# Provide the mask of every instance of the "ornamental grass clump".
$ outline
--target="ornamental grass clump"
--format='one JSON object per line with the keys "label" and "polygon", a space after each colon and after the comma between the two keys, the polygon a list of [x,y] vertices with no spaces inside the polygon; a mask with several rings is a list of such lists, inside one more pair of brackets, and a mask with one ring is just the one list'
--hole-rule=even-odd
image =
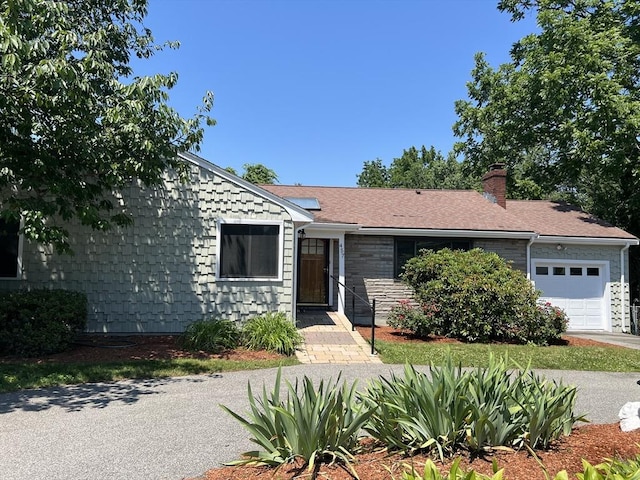
{"label": "ornamental grass clump", "polygon": [[259,316],[254,317],[247,321],[243,329],[243,341],[248,348],[255,350],[265,350],[274,352],[289,356],[295,354],[295,350],[302,342],[302,337],[291,320],[289,320],[284,312],[270,312]]}
{"label": "ornamental grass clump", "polygon": [[346,382],[340,383],[340,374],[335,381],[321,381],[316,390],[311,379],[305,376],[300,383],[296,380],[295,386],[286,381],[287,391],[286,400],[280,398],[281,372],[279,368],[273,390],[268,394],[264,385],[261,398],[255,398],[249,382],[248,387],[249,402],[251,411],[246,418],[224,406],[220,406],[242,424],[254,437],[250,439],[263,450],[250,451],[243,454],[243,459],[230,463],[230,465],[266,465],[278,467],[301,458],[315,479],[320,463],[332,463],[338,461],[350,468],[352,474],[357,478],[357,474],[350,463],[357,448],[361,430],[373,412],[356,399],[356,382],[349,386]]}
{"label": "ornamental grass clump", "polygon": [[193,322],[188,326],[178,339],[178,343],[181,347],[191,351],[202,351],[210,353],[218,353],[222,351],[238,347],[241,333],[235,323],[229,320],[219,319],[211,319]]}
{"label": "ornamental grass clump", "polygon": [[375,411],[364,429],[372,436],[393,449],[411,454],[420,451],[437,451],[440,458],[454,454],[457,450],[464,449],[479,452],[501,447],[516,448],[547,448],[553,440],[570,433],[574,423],[585,419],[573,413],[576,388],[549,381],[526,370],[508,371],[505,360],[490,356],[489,367],[469,370],[454,366],[450,358],[442,367],[431,366],[428,374],[416,371],[412,365],[406,365],[403,376],[392,375],[390,379],[380,378],[371,382],[362,396],[363,402]]}
{"label": "ornamental grass clump", "polygon": [[368,388],[362,399],[374,412],[364,429],[371,435],[393,450],[400,450],[410,455],[421,450],[437,450],[441,458],[452,454],[464,441],[465,429],[470,411],[468,402],[463,393],[468,389],[469,376],[449,361],[445,367],[431,367],[429,376],[416,371],[412,365],[405,365],[403,377],[392,374],[390,379],[381,377],[369,383]]}

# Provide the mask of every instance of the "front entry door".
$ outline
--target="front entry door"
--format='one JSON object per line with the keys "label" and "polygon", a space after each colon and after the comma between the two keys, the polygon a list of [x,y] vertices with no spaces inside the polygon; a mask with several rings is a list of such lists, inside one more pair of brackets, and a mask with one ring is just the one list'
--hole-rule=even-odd
{"label": "front entry door", "polygon": [[300,251],[300,267],[298,297],[298,304],[317,305],[328,305],[328,287],[329,247],[328,240],[308,238],[301,240]]}

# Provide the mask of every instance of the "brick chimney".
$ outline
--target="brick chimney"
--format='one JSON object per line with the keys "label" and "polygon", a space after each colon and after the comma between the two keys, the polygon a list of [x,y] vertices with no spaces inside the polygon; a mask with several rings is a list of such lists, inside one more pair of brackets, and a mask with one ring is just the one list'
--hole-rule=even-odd
{"label": "brick chimney", "polygon": [[482,177],[482,181],[484,196],[492,202],[506,209],[506,179],[507,173],[505,169],[505,165],[501,163],[497,163],[490,166],[488,172]]}

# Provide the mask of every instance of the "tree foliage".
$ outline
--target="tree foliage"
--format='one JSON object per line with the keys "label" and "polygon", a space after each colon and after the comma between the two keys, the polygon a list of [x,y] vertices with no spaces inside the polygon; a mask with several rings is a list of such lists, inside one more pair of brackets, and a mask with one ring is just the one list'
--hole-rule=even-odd
{"label": "tree foliage", "polygon": [[463,175],[462,167],[453,154],[449,154],[446,158],[432,146],[428,149],[423,145],[420,149],[413,147],[403,151],[402,157],[394,158],[389,168],[385,167],[380,159],[365,162],[361,174],[359,174],[357,183],[359,187],[413,188],[432,189],[464,189],[473,188],[477,183],[477,179]]}
{"label": "tree foliage", "polygon": [[242,176],[243,179],[252,183],[259,185],[273,184],[279,180],[275,171],[261,164],[244,164],[243,166],[244,172]]}
{"label": "tree foliage", "polygon": [[[640,229],[640,3],[634,0],[501,0],[498,9],[511,15],[514,22],[534,12],[540,32],[528,35],[514,44],[510,52],[511,62],[492,68],[481,53],[477,54],[472,79],[468,84],[468,100],[455,102],[458,118],[453,131],[462,141],[456,145],[456,152],[463,153],[468,171],[479,174],[496,161],[504,162],[512,170],[525,169],[522,197],[554,195],[570,199],[591,213],[638,234]],[[527,193],[527,188],[538,193]]]}
{"label": "tree foliage", "polygon": [[177,44],[156,45],[151,33],[142,23],[147,12],[147,0],[0,0],[0,215],[6,219],[23,221],[23,233],[29,238],[44,244],[53,244],[60,250],[68,249],[66,222],[73,218],[97,230],[106,230],[115,225],[127,225],[132,221],[123,202],[113,200],[112,194],[136,181],[149,185],[159,184],[163,171],[174,169],[184,173],[184,165],[175,157],[178,151],[197,150],[203,135],[203,123],[214,124],[207,114],[213,102],[209,92],[192,118],[185,119],[167,105],[168,92],[177,82],[177,73],[139,77],[134,76],[130,63],[131,55],[147,59],[165,46],[176,48]]}

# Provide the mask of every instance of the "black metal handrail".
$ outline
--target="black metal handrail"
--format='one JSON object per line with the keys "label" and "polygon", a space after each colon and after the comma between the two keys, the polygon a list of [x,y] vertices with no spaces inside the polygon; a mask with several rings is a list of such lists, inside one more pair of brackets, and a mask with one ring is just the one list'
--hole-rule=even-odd
{"label": "black metal handrail", "polygon": [[375,349],[374,345],[375,341],[375,322],[376,302],[375,298],[370,302],[355,292],[355,284],[352,289],[342,282],[341,282],[333,275],[329,273],[329,276],[334,282],[343,287],[352,294],[352,315],[353,319],[349,319],[352,326],[352,331],[355,331],[355,302],[356,298],[371,310],[371,354],[375,355]]}

